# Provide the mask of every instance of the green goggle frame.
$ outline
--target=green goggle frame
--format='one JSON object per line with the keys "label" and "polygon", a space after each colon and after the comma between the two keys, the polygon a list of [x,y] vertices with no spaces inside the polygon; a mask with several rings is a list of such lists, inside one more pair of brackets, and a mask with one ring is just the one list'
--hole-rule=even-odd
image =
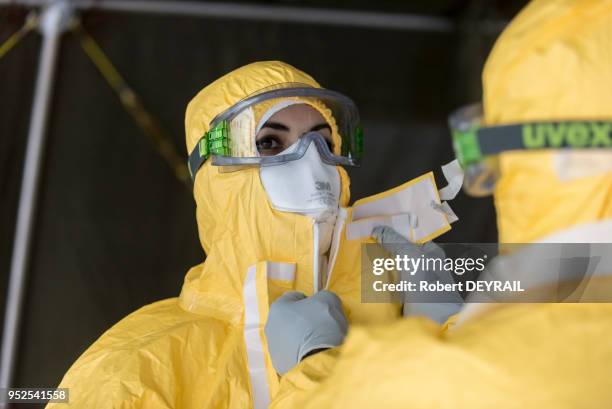
{"label": "green goggle frame", "polygon": [[570,148],[575,149],[612,148],[612,121],[547,121],[487,127],[482,127],[477,124],[472,125],[463,130],[456,128],[452,130],[453,145],[457,158],[464,169],[468,166],[481,161],[488,156],[498,154],[505,151],[520,150],[533,150]]}

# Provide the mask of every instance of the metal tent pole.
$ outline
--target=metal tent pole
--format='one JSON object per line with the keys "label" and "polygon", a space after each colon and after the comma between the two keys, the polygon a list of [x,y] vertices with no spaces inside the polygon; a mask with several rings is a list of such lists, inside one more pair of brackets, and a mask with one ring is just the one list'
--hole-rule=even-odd
{"label": "metal tent pole", "polygon": [[[74,8],[82,10],[93,9],[113,11],[199,17],[225,18],[258,21],[272,21],[290,23],[299,23],[319,25],[348,26],[377,29],[422,31],[437,32],[448,32],[455,29],[455,25],[452,19],[414,14],[347,10],[253,4],[243,4],[228,2],[207,2],[185,1],[151,0],[74,0],[70,2]],[[0,0],[0,4],[16,4],[35,7],[44,4],[46,0]]]}
{"label": "metal tent pole", "polygon": [[69,3],[65,0],[48,3],[42,15],[39,26],[43,39],[34,94],[21,187],[12,257],[5,317],[3,330],[0,369],[0,388],[11,388],[16,358],[22,302],[25,286],[32,229],[35,214],[42,155],[45,139],[45,128],[47,120],[59,45],[62,32],[68,23],[71,14]]}
{"label": "metal tent pole", "polygon": [[[281,6],[273,5],[243,4],[214,2],[173,1],[137,0],[99,0],[94,3],[96,8],[115,11],[168,14],[205,17],[228,18],[246,20],[262,20],[293,23],[301,23],[340,26],[350,26],[379,29],[402,30],[433,31],[446,32],[454,29],[454,23],[449,19],[437,17],[410,14],[363,11]],[[83,0],[83,4],[92,3]]]}

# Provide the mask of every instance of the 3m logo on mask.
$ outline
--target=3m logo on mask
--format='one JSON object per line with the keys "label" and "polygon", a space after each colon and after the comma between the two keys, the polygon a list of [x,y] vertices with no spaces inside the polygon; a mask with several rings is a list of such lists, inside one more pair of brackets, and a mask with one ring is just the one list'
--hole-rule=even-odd
{"label": "3m logo on mask", "polygon": [[322,205],[329,206],[333,206],[336,204],[336,200],[334,194],[332,190],[332,186],[330,182],[322,181],[314,181],[316,192],[311,195],[310,202],[317,202]]}
{"label": "3m logo on mask", "polygon": [[522,129],[523,143],[527,149],[571,147],[576,148],[612,147],[612,140],[610,133],[612,130],[612,123],[596,122],[572,122],[564,123],[525,124]]}
{"label": "3m logo on mask", "polygon": [[317,191],[327,191],[331,192],[332,189],[331,184],[330,182],[316,181],[315,182],[315,186]]}

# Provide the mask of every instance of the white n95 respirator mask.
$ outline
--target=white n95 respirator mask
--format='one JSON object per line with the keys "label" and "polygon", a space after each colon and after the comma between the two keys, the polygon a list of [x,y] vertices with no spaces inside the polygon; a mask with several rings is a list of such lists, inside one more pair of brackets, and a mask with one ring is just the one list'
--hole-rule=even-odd
{"label": "white n95 respirator mask", "polygon": [[[307,214],[316,218],[320,214],[338,209],[341,185],[339,173],[335,166],[323,162],[317,148],[314,143],[310,143],[304,155],[299,159],[271,166],[261,166],[260,171],[260,178],[271,204],[276,210],[288,212]],[[298,144],[294,144],[281,153],[287,154],[296,149]]]}

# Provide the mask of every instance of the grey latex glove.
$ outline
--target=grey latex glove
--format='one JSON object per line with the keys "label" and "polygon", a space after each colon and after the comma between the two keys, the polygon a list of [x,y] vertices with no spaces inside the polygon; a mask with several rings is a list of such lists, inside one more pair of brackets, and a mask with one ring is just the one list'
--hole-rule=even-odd
{"label": "grey latex glove", "polygon": [[[377,241],[385,250],[394,255],[407,256],[413,258],[418,258],[422,255],[428,258],[445,258],[445,253],[440,247],[431,241],[424,244],[423,245],[412,243],[392,228],[387,226],[379,226],[373,229],[373,236]],[[426,316],[435,321],[442,324],[452,315],[458,312],[464,303],[459,293],[450,294],[446,293],[440,302],[407,302],[404,303],[403,312],[403,316],[416,316],[414,315]],[[414,276],[410,277],[410,281],[417,281],[424,280],[429,282],[454,283],[452,273],[448,271],[418,271]],[[407,274],[403,270],[400,274]],[[436,296],[432,292],[431,297]]]}
{"label": "grey latex glove", "polygon": [[348,323],[344,314],[339,297],[331,292],[323,290],[308,298],[302,292],[287,292],[271,304],[268,318],[265,329],[269,350],[273,365],[277,372],[282,375],[286,373],[296,365],[307,355],[315,350],[335,347],[342,343],[348,329]]}

